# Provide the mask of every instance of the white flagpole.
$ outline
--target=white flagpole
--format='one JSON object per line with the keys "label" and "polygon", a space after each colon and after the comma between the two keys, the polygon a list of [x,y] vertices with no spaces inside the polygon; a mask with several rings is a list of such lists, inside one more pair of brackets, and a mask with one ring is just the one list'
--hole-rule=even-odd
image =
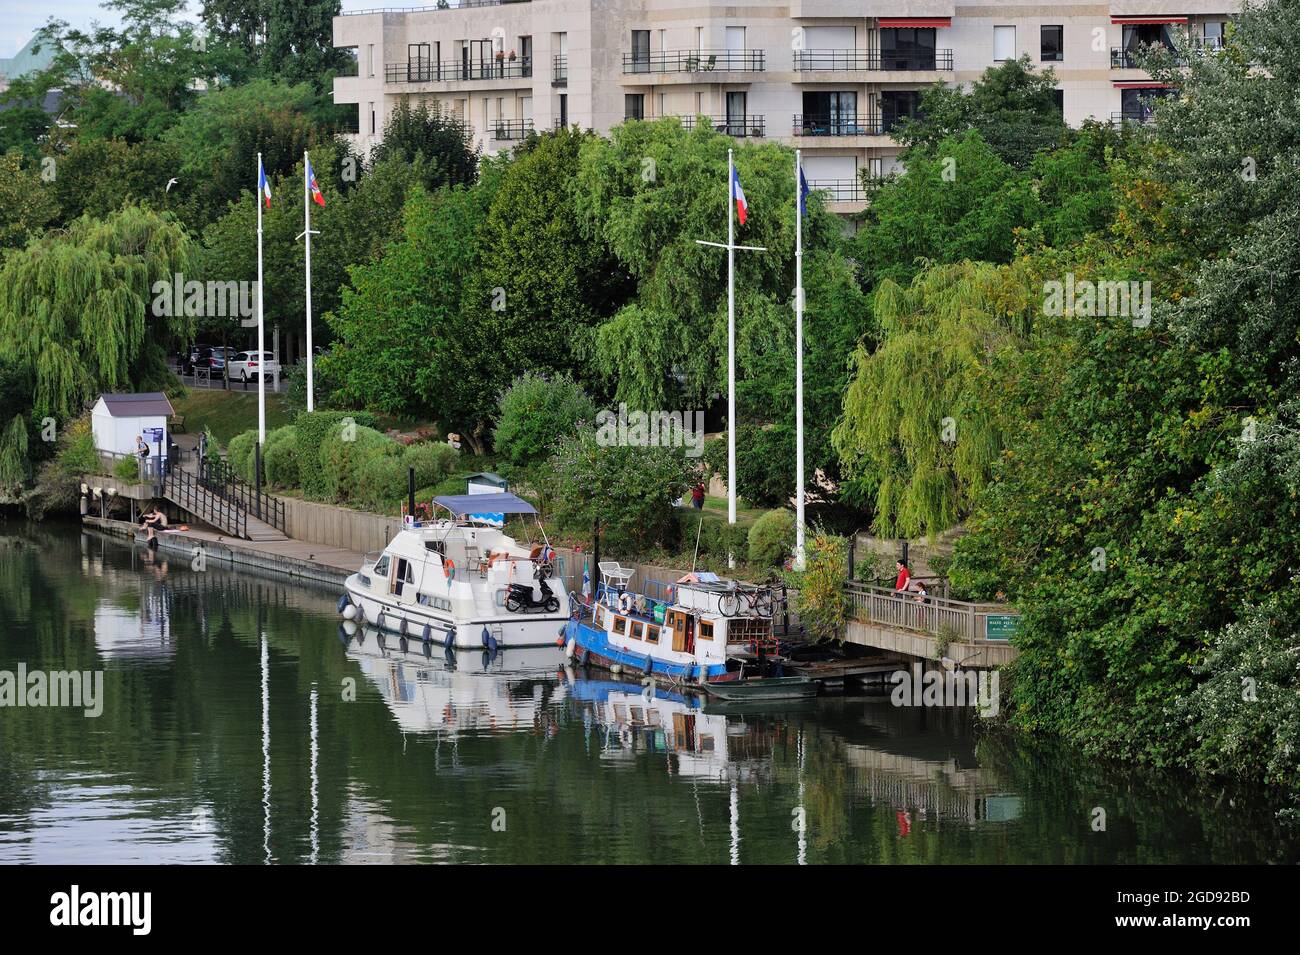
{"label": "white flagpole", "polygon": [[307,387],[306,406],[308,412],[314,411],[313,369],[314,356],[313,347],[311,297],[311,227],[310,218],[311,195],[308,152],[304,150],[304,163],[305,273],[306,309],[306,350]]}
{"label": "white flagpole", "polygon": [[257,206],[258,280],[257,308],[258,316],[258,413],[259,429],[258,445],[265,443],[265,379],[263,293],[263,212],[264,192],[262,186],[264,172],[261,152],[258,156]]}
{"label": "white flagpole", "polygon": [[797,228],[796,235],[796,469],[796,528],[795,569],[801,571],[805,569],[805,501],[804,478],[804,411],[803,388],[803,318],[804,292],[802,282],[802,212],[803,198],[800,178],[801,174],[801,150],[796,150],[795,173],[796,215]]}
{"label": "white flagpole", "polygon": [[[737,427],[735,385],[735,327],[734,296],[734,251],[735,177],[732,152],[729,148],[728,153],[728,272],[728,476],[728,524],[734,526],[737,520],[736,471],[736,431]],[[735,568],[734,554],[729,549],[728,566]]]}

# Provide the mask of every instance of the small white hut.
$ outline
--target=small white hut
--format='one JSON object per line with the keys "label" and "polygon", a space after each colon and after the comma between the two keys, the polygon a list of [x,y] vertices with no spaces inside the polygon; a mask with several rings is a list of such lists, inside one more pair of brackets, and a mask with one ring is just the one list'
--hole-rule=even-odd
{"label": "small white hut", "polygon": [[167,457],[169,440],[169,421],[174,412],[169,400],[164,393],[106,394],[101,395],[92,410],[92,429],[96,450],[106,453],[133,455],[137,450],[137,437],[141,437],[148,444],[151,455],[156,455],[161,440],[162,456]]}

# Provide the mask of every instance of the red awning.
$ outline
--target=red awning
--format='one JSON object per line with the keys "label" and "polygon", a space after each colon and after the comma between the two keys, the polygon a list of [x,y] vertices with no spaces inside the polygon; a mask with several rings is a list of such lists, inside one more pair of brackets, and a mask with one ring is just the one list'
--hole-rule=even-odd
{"label": "red awning", "polygon": [[1173,24],[1186,24],[1189,18],[1185,16],[1161,15],[1136,15],[1132,16],[1111,16],[1111,23],[1117,25],[1150,25]]}
{"label": "red awning", "polygon": [[912,17],[910,18],[879,18],[879,28],[944,28],[951,27],[951,17]]}

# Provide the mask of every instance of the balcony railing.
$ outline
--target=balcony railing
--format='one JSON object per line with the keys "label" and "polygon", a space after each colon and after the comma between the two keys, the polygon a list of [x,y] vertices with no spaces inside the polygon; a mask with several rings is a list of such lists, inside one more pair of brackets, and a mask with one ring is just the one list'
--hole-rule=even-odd
{"label": "balcony railing", "polygon": [[[1110,55],[1112,69],[1143,69],[1141,59],[1151,52],[1151,47],[1157,44],[1153,44],[1145,47],[1140,47],[1135,49],[1111,48]],[[1186,66],[1186,58],[1181,56],[1174,56],[1175,65]]]}
{"label": "balcony railing", "polygon": [[764,50],[718,50],[683,51],[632,52],[623,54],[623,74],[656,74],[710,72],[760,72],[765,70]]}
{"label": "balcony railing", "polygon": [[931,51],[911,51],[907,52],[843,50],[803,50],[793,52],[793,67],[796,72],[859,71],[953,71],[953,52],[950,48]]}
{"label": "balcony railing", "polygon": [[461,9],[497,6],[511,3],[528,2],[530,0],[447,0],[439,5],[415,7],[387,7],[373,8],[351,11],[340,11],[337,16],[358,16],[372,14],[395,13],[419,13],[453,9]]}
{"label": "balcony railing", "polygon": [[725,135],[740,138],[763,138],[767,134],[764,115],[746,114],[729,116],[684,115],[679,118],[684,129],[692,129],[701,124]]}
{"label": "balcony railing", "polygon": [[358,134],[360,130],[360,119],[358,114],[354,114],[343,119],[336,125],[336,131],[341,134]]}
{"label": "balcony railing", "polygon": [[808,114],[793,114],[793,136],[838,136],[881,135],[884,131],[882,118],[878,115],[854,114],[814,115]]}
{"label": "balcony railing", "polygon": [[494,121],[491,128],[492,138],[499,141],[511,141],[524,139],[534,128],[533,119],[514,119],[508,120],[502,119]]}
{"label": "balcony railing", "polygon": [[845,180],[809,180],[808,184],[809,190],[814,192],[821,191],[829,194],[829,201],[840,202],[866,200],[866,191],[861,179],[854,178]]}
{"label": "balcony railing", "polygon": [[1116,124],[1125,123],[1133,123],[1144,124],[1151,123],[1154,119],[1153,111],[1149,108],[1133,108],[1111,113],[1111,121]]}
{"label": "balcony railing", "polygon": [[567,55],[553,55],[552,82],[552,87],[567,87],[568,74]]}
{"label": "balcony railing", "polygon": [[485,81],[497,79],[527,78],[532,76],[532,57],[518,57],[513,60],[504,58],[487,61],[444,61],[440,62],[412,61],[385,64],[385,82],[390,83],[414,83],[456,81]]}

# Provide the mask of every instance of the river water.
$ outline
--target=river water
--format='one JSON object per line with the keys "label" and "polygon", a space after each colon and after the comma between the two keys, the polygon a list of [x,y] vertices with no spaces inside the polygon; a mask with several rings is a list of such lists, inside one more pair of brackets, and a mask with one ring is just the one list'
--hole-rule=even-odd
{"label": "river water", "polygon": [[1300,846],[1276,826],[1269,807],[1174,776],[1104,767],[1015,734],[981,732],[970,710],[896,708],[884,695],[827,695],[801,708],[753,713],[720,712],[690,695],[615,682],[599,672],[566,671],[558,649],[446,655],[363,629],[341,630],[333,591],[162,555],[76,526],[0,524],[0,672],[90,671],[103,673],[95,708],[5,705],[0,710],[0,862],[349,862],[1134,863],[1298,861]]}

